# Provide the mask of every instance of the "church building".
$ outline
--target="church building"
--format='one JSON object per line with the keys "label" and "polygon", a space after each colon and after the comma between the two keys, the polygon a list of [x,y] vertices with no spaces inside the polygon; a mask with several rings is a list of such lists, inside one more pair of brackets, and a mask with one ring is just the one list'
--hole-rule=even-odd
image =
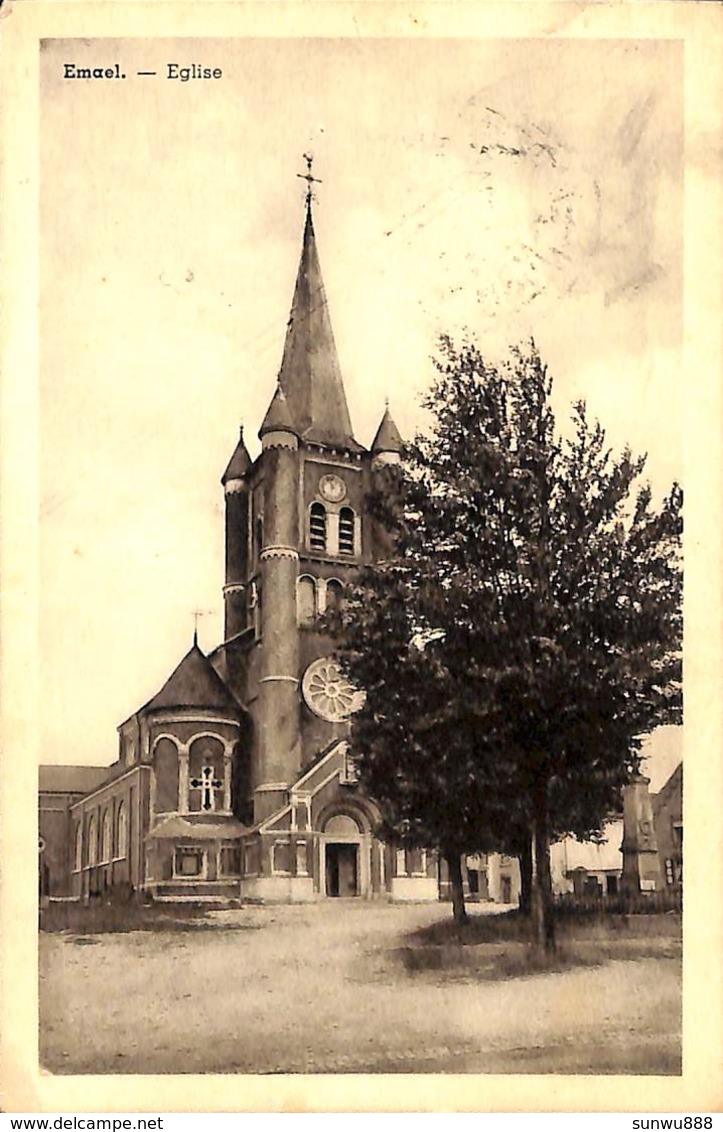
{"label": "church building", "polygon": [[221,480],[225,498],[224,634],[222,642],[206,656],[195,641],[158,693],[120,724],[118,760],[110,768],[40,767],[41,882],[49,895],[82,898],[122,889],[161,899],[253,899],[296,902],[332,897],[437,899],[437,858],[420,850],[399,850],[376,839],[377,808],[358,786],[349,744],[350,718],[363,693],[348,684],[333,656],[333,644],[319,621],[324,611],[341,602],[357,568],[382,556],[381,534],[364,506],[380,468],[400,458],[401,438],[387,407],[369,451],[354,437],[321,274],[309,191],[300,259],[278,381],[259,431],[261,454],[252,462],[241,434]]}
{"label": "church building", "polygon": [[[252,462],[241,434],[221,479],[225,500],[224,640],[206,656],[196,640],[157,693],[120,724],[118,759],[110,767],[40,766],[39,867],[41,895],[82,900],[111,892],[144,894],[156,900],[250,900],[295,902],[337,897],[436,900],[449,883],[435,853],[383,844],[375,835],[379,817],[376,803],[359,788],[350,743],[350,719],[363,694],[343,677],[321,616],[342,601],[358,569],[385,556],[384,536],[364,504],[383,466],[399,461],[403,442],[387,407],[369,451],[354,438],[322,279],[308,191],[301,253],[277,384],[259,431],[261,454]],[[665,787],[655,813],[641,776],[626,792],[625,812],[612,830],[607,849],[562,842],[552,852],[557,893],[579,888],[615,894],[618,883],[653,891],[662,884],[680,888],[682,868],[682,807],[680,773]],[[515,903],[520,889],[517,860],[493,854],[467,857],[462,866],[468,898]],[[660,862],[653,826],[662,828]]]}

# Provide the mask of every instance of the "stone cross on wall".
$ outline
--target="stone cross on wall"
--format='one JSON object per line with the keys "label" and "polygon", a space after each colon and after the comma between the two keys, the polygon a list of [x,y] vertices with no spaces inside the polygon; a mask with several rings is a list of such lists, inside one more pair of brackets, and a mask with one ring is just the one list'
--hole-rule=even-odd
{"label": "stone cross on wall", "polygon": [[200,789],[201,793],[201,810],[210,811],[214,809],[214,800],[213,791],[223,788],[223,782],[219,779],[214,777],[214,771],[212,766],[203,766],[202,771],[201,778],[192,778],[190,782],[191,787],[195,789]]}

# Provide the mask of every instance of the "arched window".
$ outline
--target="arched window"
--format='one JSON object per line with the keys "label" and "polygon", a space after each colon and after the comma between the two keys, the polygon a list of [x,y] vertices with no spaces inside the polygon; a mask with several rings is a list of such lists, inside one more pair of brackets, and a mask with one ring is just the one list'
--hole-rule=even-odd
{"label": "arched window", "polygon": [[315,580],[309,576],[300,576],[297,582],[297,623],[301,626],[307,626],[313,623],[316,613],[316,587]]}
{"label": "arched window", "polygon": [[82,839],[82,823],[77,823],[75,830],[75,841],[74,864],[74,870],[79,872],[82,868],[82,848],[83,844]]}
{"label": "arched window", "polygon": [[336,579],[329,579],[326,584],[326,610],[339,610],[342,605],[342,600],[343,590],[342,583]]}
{"label": "arched window", "polygon": [[355,514],[351,507],[342,507],[339,513],[339,551],[340,555],[353,555],[355,552]]}
{"label": "arched window", "polygon": [[323,504],[316,502],[310,506],[309,533],[309,542],[311,549],[325,551],[327,543],[327,517],[326,510]]}
{"label": "arched window", "polygon": [[97,828],[96,814],[92,814],[89,820],[87,830],[88,843],[87,856],[87,862],[89,866],[94,866],[97,862],[98,845],[97,838],[98,833]]}
{"label": "arched window", "polygon": [[156,813],[171,813],[179,811],[179,787],[180,777],[179,754],[177,742],[171,735],[161,735],[156,740],[153,747],[153,771],[155,782],[155,794],[154,809]]}
{"label": "arched window", "polygon": [[263,520],[260,516],[256,518],[255,528],[256,558],[260,556],[263,545]]}
{"label": "arched window", "polygon": [[109,809],[106,809],[103,815],[101,831],[101,861],[106,862],[110,860],[111,854],[112,832],[111,814]]}
{"label": "arched window", "polygon": [[128,832],[127,811],[125,803],[121,802],[118,809],[117,820],[116,857],[123,858],[127,857],[128,847]]}
{"label": "arched window", "polygon": [[222,741],[217,736],[203,736],[192,742],[189,757],[189,812],[210,813],[224,810],[227,768]]}

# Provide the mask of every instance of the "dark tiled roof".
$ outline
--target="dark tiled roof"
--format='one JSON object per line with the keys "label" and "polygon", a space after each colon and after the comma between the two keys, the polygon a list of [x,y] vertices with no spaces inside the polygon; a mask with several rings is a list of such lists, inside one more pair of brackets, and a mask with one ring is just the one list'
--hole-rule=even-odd
{"label": "dark tiled roof", "polygon": [[296,431],[290,412],[286,396],[280,384],[278,384],[273,397],[259,431],[259,436],[262,437],[267,433],[274,431],[289,431],[295,433]]}
{"label": "dark tiled roof", "polygon": [[41,792],[56,793],[69,793],[83,795],[93,791],[111,776],[112,767],[107,767],[72,765],[40,765],[39,770],[39,788]]}
{"label": "dark tiled roof", "polygon": [[383,452],[401,452],[403,447],[403,440],[387,406],[384,414],[371,447],[372,453]]}
{"label": "dark tiled roof", "polygon": [[225,484],[230,480],[243,478],[251,466],[251,460],[243,438],[243,428],[241,428],[238,442],[231,459],[221,479],[221,483]]}
{"label": "dark tiled roof", "polygon": [[[298,435],[307,442],[340,447],[356,452],[364,451],[354,438],[325,294],[310,207],[308,206],[301,254],[279,375],[279,383],[285,395],[291,421]],[[268,419],[263,427],[268,432]]]}
{"label": "dark tiled roof", "polygon": [[237,716],[242,709],[239,703],[195,642],[192,647],[157,694],[143,707],[140,711],[193,707],[211,708],[225,710]]}
{"label": "dark tiled roof", "polygon": [[673,771],[655,796],[656,798],[661,799],[665,798],[676,790],[682,789],[683,766],[682,761]]}

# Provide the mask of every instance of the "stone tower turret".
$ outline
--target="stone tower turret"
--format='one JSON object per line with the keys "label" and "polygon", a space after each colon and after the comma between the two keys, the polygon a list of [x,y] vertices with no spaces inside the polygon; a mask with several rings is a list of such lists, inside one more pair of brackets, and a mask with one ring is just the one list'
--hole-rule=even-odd
{"label": "stone tower turret", "polygon": [[299,665],[296,617],[296,581],[298,574],[298,440],[282,387],[278,385],[259,433],[262,443],[263,489],[263,524],[259,557],[261,578],[258,599],[260,603],[261,669],[258,702],[258,724],[259,744],[255,791],[254,820],[259,821],[283,804],[286,788],[300,770],[298,673]]}
{"label": "stone tower turret", "polygon": [[385,411],[371,446],[372,464],[374,468],[388,464],[396,464],[400,462],[403,445],[403,440],[386,404]]}
{"label": "stone tower turret", "polygon": [[249,513],[248,472],[251,466],[251,461],[243,439],[243,428],[241,428],[238,443],[221,481],[224,488],[226,517],[225,546],[226,552],[224,598],[224,640],[228,639],[244,631],[247,626],[247,605],[246,586],[248,569]]}

